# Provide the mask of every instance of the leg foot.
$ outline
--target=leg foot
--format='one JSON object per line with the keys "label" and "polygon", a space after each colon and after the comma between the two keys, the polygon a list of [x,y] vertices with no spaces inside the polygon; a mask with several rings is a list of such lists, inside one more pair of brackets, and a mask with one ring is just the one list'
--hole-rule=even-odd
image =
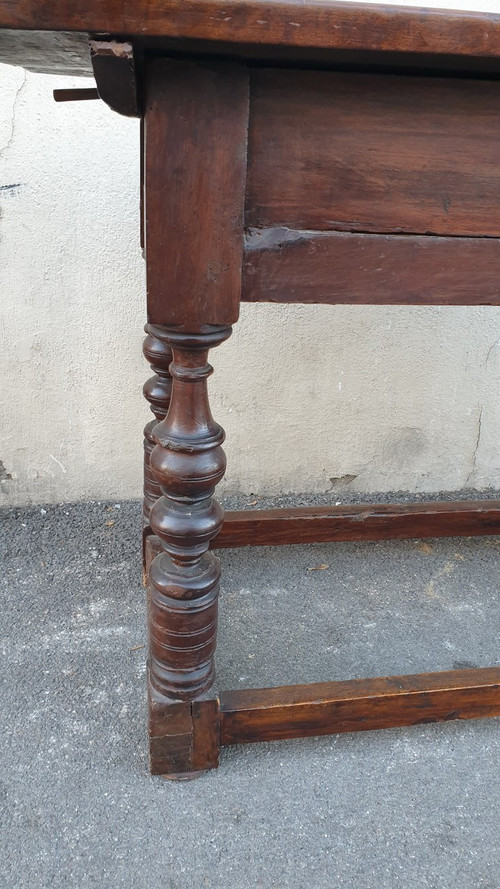
{"label": "leg foot", "polygon": [[150,769],[153,774],[177,780],[188,780],[193,777],[198,777],[208,770],[218,766],[220,743],[220,731],[219,702],[217,698],[191,702],[169,701],[158,693],[149,682],[149,725],[150,747]]}

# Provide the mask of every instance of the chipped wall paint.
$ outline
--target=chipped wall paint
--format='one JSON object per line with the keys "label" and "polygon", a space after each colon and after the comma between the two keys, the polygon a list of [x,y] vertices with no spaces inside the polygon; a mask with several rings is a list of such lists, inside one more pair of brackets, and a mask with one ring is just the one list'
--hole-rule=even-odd
{"label": "chipped wall paint", "polygon": [[[140,354],[145,312],[144,267],[139,246],[138,185],[138,122],[113,115],[101,102],[54,104],[52,88],[90,85],[90,81],[26,73],[20,69],[1,66],[0,125],[0,240],[2,427],[0,431],[0,503],[18,504],[141,496],[142,428],[150,416],[140,391],[149,371]],[[255,492],[373,490],[427,491],[500,485],[500,308],[294,306],[246,305],[230,340],[211,354],[216,372],[210,381],[213,413],[227,431],[228,472],[222,486],[231,491]]]}

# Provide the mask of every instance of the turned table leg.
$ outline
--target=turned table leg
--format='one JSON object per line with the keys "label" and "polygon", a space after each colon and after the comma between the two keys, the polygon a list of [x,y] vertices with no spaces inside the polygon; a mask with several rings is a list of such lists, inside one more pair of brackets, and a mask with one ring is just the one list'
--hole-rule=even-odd
{"label": "turned table leg", "polygon": [[[148,582],[150,658],[149,668],[151,763],[152,771],[164,774],[166,768],[178,777],[218,765],[217,700],[198,701],[193,708],[189,703],[209,691],[213,684],[220,568],[219,558],[207,552],[211,540],[221,529],[224,513],[212,495],[225,470],[226,461],[222,446],[225,431],[212,419],[208,400],[207,379],[213,370],[207,362],[209,348],[216,346],[229,337],[232,328],[216,328],[200,334],[188,334],[151,326],[152,335],[173,348],[173,361],[170,366],[173,382],[170,409],[165,419],[155,427],[153,435],[157,444],[151,455],[151,468],[163,494],[150,511],[151,527],[160,540],[163,552],[151,563]],[[206,723],[203,731],[194,731],[193,718]],[[185,702],[172,707],[173,701]]]}
{"label": "turned table leg", "polygon": [[[219,750],[219,700],[213,688],[220,566],[218,558],[207,550],[222,526],[223,512],[212,496],[225,471],[224,432],[211,416],[206,384],[212,369],[208,362],[209,350],[227,340],[238,317],[241,286],[249,86],[247,69],[242,65],[209,60],[201,62],[161,58],[149,61],[145,72],[144,167],[145,243],[148,299],[147,356],[161,381],[146,388],[156,417],[167,407],[170,373],[172,386],[168,411],[155,428],[147,427],[146,439],[156,442],[150,456],[145,506],[151,528],[163,548],[148,568],[149,652],[149,718],[151,771],[168,777],[187,778],[217,765]],[[149,508],[155,493],[160,498]]]}

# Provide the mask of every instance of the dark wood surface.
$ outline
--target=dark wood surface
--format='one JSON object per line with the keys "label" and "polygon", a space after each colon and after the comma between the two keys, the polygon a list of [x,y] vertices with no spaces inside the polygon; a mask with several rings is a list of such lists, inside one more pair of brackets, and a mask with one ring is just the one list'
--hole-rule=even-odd
{"label": "dark wood surface", "polygon": [[[208,402],[207,379],[213,369],[207,362],[209,348],[221,344],[230,334],[231,328],[213,328],[203,334],[186,334],[181,331],[150,326],[149,334],[172,349],[173,359],[169,369],[172,379],[172,392],[167,416],[154,429],[152,435],[156,444],[150,456],[150,468],[163,494],[150,511],[150,526],[161,543],[161,551],[149,566],[148,579],[150,726],[151,770],[164,775],[165,760],[169,758],[170,738],[165,739],[162,724],[175,700],[193,701],[212,687],[214,679],[214,656],[216,641],[220,564],[217,557],[207,552],[210,541],[218,533],[223,519],[222,510],[212,497],[216,485],[223,476],[226,464],[223,448],[224,431],[212,418]],[[204,707],[199,721],[195,723],[199,744],[206,754],[214,751],[214,743],[206,741],[213,727]],[[172,767],[170,773],[184,773],[184,768]],[[177,750],[177,740],[174,736],[172,743]],[[193,762],[190,770],[200,767]]]}
{"label": "dark wood surface", "polygon": [[276,228],[255,230],[247,234],[243,265],[242,300],[249,302],[398,305],[500,305],[500,240],[496,238],[472,238],[366,234],[339,232],[312,232]]}
{"label": "dark wood surface", "polygon": [[208,325],[229,326],[237,320],[239,311],[243,241],[243,208],[245,185],[248,118],[248,73],[244,67],[231,63],[222,63],[157,60],[148,65],[145,119],[145,182],[146,196],[145,209],[148,316],[150,322],[160,325],[182,325],[185,330],[195,333]]}
{"label": "dark wood surface", "polygon": [[[320,0],[146,0],[131,5],[114,0],[0,0],[0,28],[99,32],[100,49],[94,44],[94,61],[100,94],[121,113],[144,113],[144,204],[149,323],[146,353],[156,374],[145,389],[156,419],[146,427],[146,517],[154,534],[147,541],[150,657],[148,686],[151,765],[153,773],[184,778],[217,765],[219,745],[500,714],[500,667],[474,670],[224,693],[220,706],[213,686],[220,566],[210,547],[249,544],[495,533],[500,524],[499,503],[429,504],[232,513],[226,520],[212,493],[224,474],[223,431],[211,415],[207,392],[209,350],[226,340],[239,311],[245,226],[244,298],[312,301],[498,303],[496,241],[500,234],[499,81],[460,77],[465,69],[500,76],[500,15],[331,3]],[[397,67],[401,75],[336,71],[270,70],[199,56],[234,52],[278,64]],[[421,64],[443,69],[450,77],[409,76],[410,67]],[[199,53],[197,59],[150,59],[170,51]],[[142,95],[138,90],[135,49],[141,62]],[[131,45],[121,56],[117,46]]]}
{"label": "dark wood surface", "polygon": [[149,722],[150,744],[150,767],[152,774],[173,777],[180,780],[195,776],[208,769],[217,767],[220,747],[219,704],[218,698],[194,702],[170,702],[166,707],[163,698],[157,695],[153,686],[149,682]]}
{"label": "dark wood surface", "polygon": [[181,774],[189,770],[191,764],[192,746],[192,727],[191,706],[189,702],[173,702],[166,708],[162,699],[156,700],[155,691],[148,682],[149,727],[150,743],[150,769],[153,774]]}
{"label": "dark wood surface", "polygon": [[[160,423],[146,429],[146,481],[145,516],[161,545],[161,551],[149,564],[150,547],[147,554],[148,576],[150,741],[152,771],[180,778],[217,763],[216,704],[198,700],[209,693],[213,685],[220,569],[219,558],[206,550],[222,524],[224,513],[212,495],[225,470],[224,431],[211,415],[206,382],[213,370],[208,361],[209,350],[227,340],[232,328],[219,322],[236,320],[239,308],[248,104],[248,79],[246,69],[233,64],[159,60],[146,66],[146,104],[144,128],[144,200],[149,320],[145,353],[157,375],[146,385],[146,395]],[[179,754],[176,733],[164,734],[163,723],[178,700],[190,703],[191,730],[179,732],[183,747]],[[159,485],[159,497],[150,509],[154,484]]]}
{"label": "dark wood surface", "polygon": [[457,501],[453,502],[413,503],[381,505],[365,504],[350,506],[299,507],[292,509],[229,511],[225,513],[224,522],[219,535],[212,543],[213,548],[225,548],[247,546],[292,544],[357,540],[406,539],[413,538],[494,535],[500,533],[500,501]]}
{"label": "dark wood surface", "polygon": [[56,102],[66,102],[81,101],[96,100],[101,99],[96,88],[72,88],[70,89],[57,89],[53,90],[53,97]]}
{"label": "dark wood surface", "polygon": [[113,110],[125,116],[132,117],[141,117],[141,100],[137,75],[134,48],[130,42],[113,40],[92,39],[89,45],[94,76],[100,98]]}
{"label": "dark wood surface", "polygon": [[[232,511],[226,511],[222,527],[217,537],[212,540],[211,548],[217,549],[250,546],[293,545],[304,543],[440,537],[500,535],[500,500],[391,504],[369,504]],[[154,554],[160,551],[159,541],[152,536],[150,545]]]}
{"label": "dark wood surface", "polygon": [[193,744],[190,771],[203,771],[207,769],[217,767],[219,758],[220,744],[220,704],[218,698],[191,702],[191,709],[193,729]]}
{"label": "dark wood surface", "polygon": [[228,0],[140,0],[132,4],[113,0],[0,0],[0,27],[15,29],[85,31],[134,36],[164,36],[226,42],[358,50],[399,51],[477,56],[500,56],[500,16],[496,14],[330,2],[318,0]]}
{"label": "dark wood surface", "polygon": [[[169,371],[169,367],[172,360],[172,350],[168,345],[150,334],[147,324],[145,330],[147,335],[143,344],[143,353],[155,374],[147,380],[143,387],[143,395],[149,403],[154,416],[152,420],[147,423],[144,429],[144,468],[143,513],[144,539],[151,531],[149,520],[151,508],[162,495],[158,481],[154,478],[150,465],[151,454],[155,444],[153,433],[155,426],[165,418],[169,408],[172,386],[172,379]],[[143,546],[143,556],[145,551]]]}
{"label": "dark wood surface", "polygon": [[500,715],[500,667],[371,679],[365,679],[265,689],[226,691],[221,696],[221,744],[225,745],[413,725],[455,719],[475,718]]}
{"label": "dark wood surface", "polygon": [[247,187],[246,226],[254,228],[285,226],[293,229],[499,237],[500,233],[500,166],[497,159],[500,140],[500,82],[369,74],[263,69],[252,71]]}
{"label": "dark wood surface", "polygon": [[208,402],[207,379],[213,370],[207,361],[209,349],[222,343],[232,333],[230,328],[215,328],[204,334],[191,334],[150,326],[150,334],[172,348],[173,358],[170,368],[173,383],[169,409],[165,419],[155,427],[152,434],[156,445],[150,456],[150,468],[163,494],[150,511],[150,526],[161,542],[162,552],[152,563],[149,570],[150,681],[158,692],[167,697],[190,700],[210,689],[214,678],[213,659],[216,641],[220,566],[218,558],[207,552],[211,539],[217,535],[223,520],[223,510],[212,497],[216,486],[225,473],[226,461],[222,447],[224,432],[212,417]]}

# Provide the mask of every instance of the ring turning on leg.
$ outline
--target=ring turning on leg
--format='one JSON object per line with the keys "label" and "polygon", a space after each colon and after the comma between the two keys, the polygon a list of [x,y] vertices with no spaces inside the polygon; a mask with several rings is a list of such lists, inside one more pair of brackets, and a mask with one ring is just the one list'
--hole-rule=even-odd
{"label": "ring turning on leg", "polygon": [[[151,564],[148,583],[150,656],[149,675],[151,709],[150,728],[153,752],[161,739],[163,748],[172,742],[172,735],[156,733],[159,722],[164,730],[165,708],[175,702],[192,702],[210,689],[214,679],[214,658],[217,628],[217,607],[220,573],[219,559],[207,551],[211,540],[219,533],[223,522],[223,510],[212,496],[225,471],[226,461],[222,447],[224,432],[211,415],[206,381],[213,370],[207,360],[209,349],[220,344],[231,335],[231,327],[212,327],[201,333],[191,334],[151,325],[148,329],[152,335],[172,348],[173,358],[170,368],[173,383],[169,411],[164,420],[155,427],[153,434],[156,444],[151,455],[151,469],[164,495],[153,506],[150,516],[151,529],[160,539],[163,551]],[[180,735],[190,736],[186,746],[193,752],[193,730],[185,727],[174,735],[178,744]],[[194,711],[207,710],[215,701],[204,700],[190,710],[191,725]],[[190,772],[193,768],[186,767],[175,771]],[[184,719],[188,712],[179,710]],[[216,764],[207,761],[205,767]]]}

